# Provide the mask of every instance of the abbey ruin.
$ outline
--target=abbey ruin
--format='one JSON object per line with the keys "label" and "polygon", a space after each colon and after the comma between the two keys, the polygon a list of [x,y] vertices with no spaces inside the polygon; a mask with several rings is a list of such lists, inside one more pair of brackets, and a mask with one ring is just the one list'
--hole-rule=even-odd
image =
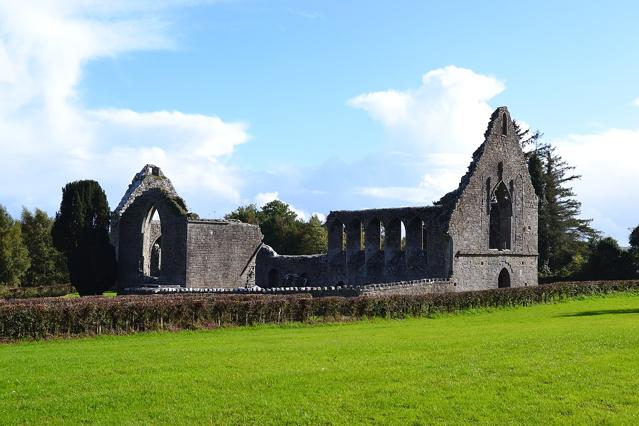
{"label": "abbey ruin", "polygon": [[283,256],[264,244],[259,227],[234,221],[202,219],[187,210],[185,203],[158,167],[148,164],[136,175],[113,215],[111,235],[118,259],[118,289],[149,285],[217,289],[258,288],[262,289],[305,288],[333,288],[346,285],[350,288],[409,289],[416,291],[459,291],[537,285],[537,199],[515,128],[507,108],[499,107],[492,115],[482,143],[475,152],[467,172],[462,178],[458,188],[444,196],[432,206],[374,209],[354,211],[333,211],[327,216],[328,253],[306,256]]}

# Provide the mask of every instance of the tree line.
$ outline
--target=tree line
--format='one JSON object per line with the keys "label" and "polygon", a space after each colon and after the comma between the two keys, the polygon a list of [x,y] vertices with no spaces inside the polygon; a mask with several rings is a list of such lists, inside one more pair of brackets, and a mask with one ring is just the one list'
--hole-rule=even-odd
{"label": "tree line", "polygon": [[[62,198],[59,211],[53,219],[37,207],[33,212],[24,207],[20,219],[13,219],[0,204],[0,285],[13,286],[38,286],[71,282],[81,294],[99,294],[115,285],[116,273],[115,254],[109,240],[110,210],[105,193],[97,181],[86,180],[68,183],[62,190]],[[538,198],[539,274],[541,279],[618,279],[639,278],[639,225],[630,232],[628,247],[623,248],[612,237],[604,237],[591,226],[591,220],[581,218],[581,204],[574,193],[571,184],[580,178],[550,143],[543,143],[540,131],[523,130],[516,125],[534,188]],[[327,251],[327,229],[319,218],[315,215],[306,220],[298,216],[285,201],[274,200],[259,208],[254,204],[241,206],[224,217],[230,220],[237,220],[259,226],[267,244],[280,254],[297,255],[323,253]]]}

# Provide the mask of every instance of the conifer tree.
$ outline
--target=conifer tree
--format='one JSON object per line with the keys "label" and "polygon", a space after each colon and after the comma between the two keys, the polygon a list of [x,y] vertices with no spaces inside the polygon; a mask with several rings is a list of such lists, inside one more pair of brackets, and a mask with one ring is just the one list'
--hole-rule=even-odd
{"label": "conifer tree", "polygon": [[588,253],[588,241],[599,235],[590,225],[591,220],[579,218],[581,206],[569,184],[581,177],[573,173],[574,167],[564,161],[553,146],[547,143],[539,143],[543,134],[538,131],[523,130],[519,125],[515,123],[522,147],[525,151],[532,183],[539,199],[538,212],[538,233],[539,271],[541,275],[552,276],[565,276],[573,274],[580,270]]}
{"label": "conifer tree", "polygon": [[60,209],[56,216],[52,230],[53,242],[56,248],[66,254],[68,262],[68,268],[71,282],[81,295],[100,294],[114,285],[116,272],[114,250],[109,240],[110,211],[105,193],[97,182],[90,180],[84,180],[69,183],[64,187]]}

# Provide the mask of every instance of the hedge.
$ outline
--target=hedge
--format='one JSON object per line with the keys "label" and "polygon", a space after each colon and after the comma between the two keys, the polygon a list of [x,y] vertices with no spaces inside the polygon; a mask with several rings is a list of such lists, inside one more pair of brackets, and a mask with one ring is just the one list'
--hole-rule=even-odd
{"label": "hedge", "polygon": [[119,334],[142,331],[191,329],[272,323],[341,321],[368,318],[403,318],[411,316],[428,316],[434,314],[481,308],[522,306],[566,299],[579,296],[594,295],[625,291],[639,292],[639,281],[558,283],[541,286],[439,294],[344,297],[326,297],[314,298],[309,295],[197,295],[187,294],[144,296],[122,296],[111,298],[96,296],[73,299],[55,298],[0,300],[0,340],[33,339],[86,335]]}
{"label": "hedge", "polygon": [[45,297],[50,297],[63,296],[76,291],[76,289],[70,284],[56,284],[56,285],[32,287],[4,287],[0,286],[0,298],[12,299],[16,298],[20,299],[24,298]]}

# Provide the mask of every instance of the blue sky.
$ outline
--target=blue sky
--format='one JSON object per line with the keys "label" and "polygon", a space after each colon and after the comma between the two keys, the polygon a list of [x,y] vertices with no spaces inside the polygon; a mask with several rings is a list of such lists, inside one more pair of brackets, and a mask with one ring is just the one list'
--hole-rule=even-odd
{"label": "blue sky", "polygon": [[148,161],[160,165],[193,210],[204,216],[220,216],[239,205],[281,198],[305,216],[337,209],[428,204],[456,186],[476,146],[480,144],[491,109],[506,104],[514,117],[543,132],[583,177],[576,187],[586,217],[593,217],[594,226],[626,243],[629,227],[639,225],[636,157],[639,153],[639,30],[636,23],[639,12],[637,2],[472,2],[362,1],[126,1],[94,2],[86,0],[0,1],[0,180],[0,202],[17,216],[22,206],[44,208],[53,215],[59,203],[60,189],[67,181],[85,178],[100,180],[114,208],[134,174]]}

